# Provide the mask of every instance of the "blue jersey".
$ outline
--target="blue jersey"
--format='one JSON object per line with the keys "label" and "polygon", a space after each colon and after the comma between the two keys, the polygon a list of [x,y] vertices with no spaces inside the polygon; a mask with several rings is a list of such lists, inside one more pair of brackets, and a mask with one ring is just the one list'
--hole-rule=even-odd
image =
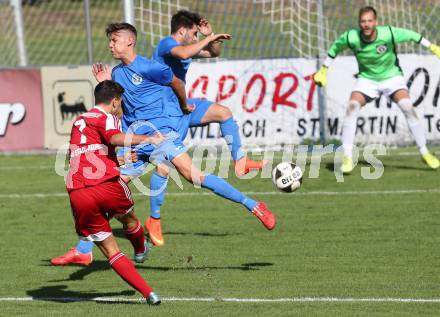
{"label": "blue jersey", "polygon": [[192,61],[192,58],[186,59],[180,59],[176,58],[171,55],[171,50],[175,47],[182,45],[173,38],[171,37],[166,37],[161,40],[153,53],[153,59],[165,65],[168,65],[172,70],[175,76],[182,80],[185,84],[186,80],[186,74]]}
{"label": "blue jersey", "polygon": [[[172,90],[169,86],[173,77],[173,73],[171,69],[165,65],[138,55],[132,63],[128,65],[122,63],[112,69],[112,79],[117,82],[123,87],[125,91],[122,96],[123,100],[124,118],[125,124],[130,124],[139,120],[147,120],[167,116],[167,108],[173,109],[179,106],[177,97],[173,100],[166,97],[167,91]],[[176,106],[172,103],[177,102]]]}
{"label": "blue jersey", "polygon": [[[161,40],[156,48],[153,53],[153,59],[164,65],[169,66],[172,70],[175,76],[182,80],[185,84],[186,80],[186,74],[188,70],[192,60],[191,58],[187,59],[179,59],[172,56],[171,53],[172,48],[182,45],[173,38],[171,37],[166,37]],[[177,107],[167,109],[167,113],[171,116],[182,116],[183,114],[178,104],[176,95],[172,89],[166,89],[167,98],[170,102],[175,103],[177,102]]]}

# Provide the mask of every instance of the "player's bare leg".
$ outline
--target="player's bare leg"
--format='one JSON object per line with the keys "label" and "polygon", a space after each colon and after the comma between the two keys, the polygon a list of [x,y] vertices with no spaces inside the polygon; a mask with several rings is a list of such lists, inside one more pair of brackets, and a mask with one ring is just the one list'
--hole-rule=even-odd
{"label": "player's bare leg", "polygon": [[343,124],[342,135],[342,142],[344,154],[343,161],[341,167],[342,173],[347,174],[351,172],[354,168],[353,159],[352,160],[353,152],[353,148],[356,131],[357,123],[357,118],[360,110],[366,103],[365,96],[361,93],[354,90],[351,94],[349,102]]}
{"label": "player's bare leg", "polygon": [[242,176],[248,173],[252,170],[261,170],[267,163],[267,161],[256,161],[248,159],[242,154],[240,137],[239,136],[238,127],[233,118],[232,112],[229,108],[214,102],[208,109],[202,118],[200,123],[205,124],[215,122],[220,123],[220,127],[222,134],[231,150],[232,155],[235,163],[235,172],[237,176]]}
{"label": "player's bare leg", "polygon": [[116,254],[120,252],[120,250],[115,239],[113,235],[110,235],[108,238],[102,241],[98,242],[94,242],[98,247],[106,258],[109,259]]}
{"label": "player's bare leg", "polygon": [[433,155],[429,152],[426,146],[426,138],[424,129],[422,124],[416,113],[410,98],[408,90],[402,89],[395,92],[392,96],[393,100],[399,107],[402,111],[405,116],[409,128],[414,138],[417,145],[422,156],[422,160],[432,169],[437,169],[440,167],[440,163],[438,159]]}
{"label": "player's bare leg", "polygon": [[265,203],[261,202],[257,202],[240,192],[224,180],[214,175],[205,175],[192,164],[192,159],[186,152],[174,158],[171,162],[181,175],[188,181],[192,183],[209,189],[217,195],[232,201],[243,205],[262,222],[266,229],[271,230],[275,227],[276,223],[275,215],[269,210]]}
{"label": "player's bare leg", "polygon": [[113,270],[125,281],[130,285],[141,293],[150,305],[156,305],[160,304],[160,300],[158,296],[153,292],[153,290],[138,272],[130,260],[120,251],[115,239],[113,235],[111,235],[102,241],[95,241],[95,243],[108,260]]}

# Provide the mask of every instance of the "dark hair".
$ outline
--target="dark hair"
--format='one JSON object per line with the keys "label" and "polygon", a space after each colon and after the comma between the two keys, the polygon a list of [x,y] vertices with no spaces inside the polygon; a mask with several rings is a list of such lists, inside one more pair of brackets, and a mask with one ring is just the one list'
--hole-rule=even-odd
{"label": "dark hair", "polygon": [[121,85],[114,81],[110,80],[105,80],[101,82],[95,87],[94,93],[95,101],[96,106],[97,105],[102,104],[106,104],[110,103],[112,99],[116,98],[121,97],[124,91],[124,89]]}
{"label": "dark hair", "polygon": [[135,37],[136,40],[137,36],[137,32],[136,28],[132,25],[128,23],[123,22],[121,23],[109,23],[105,31],[108,38],[112,33],[124,30],[126,30],[132,33]]}
{"label": "dark hair", "polygon": [[375,18],[377,18],[377,13],[374,7],[370,6],[364,6],[366,7],[362,7],[359,11],[359,20],[361,19],[362,15],[364,15],[366,13],[371,12],[373,13]]}
{"label": "dark hair", "polygon": [[171,32],[172,34],[178,31],[178,29],[182,27],[187,28],[191,28],[195,25],[199,24],[202,18],[198,13],[192,12],[185,10],[180,10],[172,16],[171,23]]}

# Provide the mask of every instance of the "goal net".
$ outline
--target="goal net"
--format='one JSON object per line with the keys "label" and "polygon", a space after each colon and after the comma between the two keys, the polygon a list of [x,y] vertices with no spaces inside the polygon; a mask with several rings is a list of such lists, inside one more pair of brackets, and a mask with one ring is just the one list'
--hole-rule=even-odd
{"label": "goal net", "polygon": [[[261,140],[265,144],[301,143],[306,139],[319,139],[319,128],[323,125],[328,139],[339,139],[345,109],[357,67],[351,52],[347,51],[336,60],[329,73],[329,84],[325,91],[325,122],[319,123],[317,88],[312,85],[311,76],[318,68],[318,56],[323,56],[333,40],[344,31],[357,26],[357,14],[360,6],[371,5],[377,8],[379,24],[388,24],[418,31],[434,43],[440,44],[440,0],[434,0],[255,0],[133,0],[135,24],[139,31],[138,52],[150,57],[159,40],[170,33],[170,17],[181,8],[196,11],[209,19],[216,33],[223,32],[232,34],[233,39],[223,45],[221,57],[213,60],[208,64],[194,63],[189,71],[188,90],[192,96],[211,99],[230,107],[238,120],[245,143],[253,145]],[[20,64],[19,57],[16,19],[12,3],[21,3],[24,43],[28,66],[88,64],[85,1],[25,0],[0,0],[0,14],[2,30],[0,37],[0,67],[14,67]],[[402,67],[418,112],[427,127],[429,140],[439,139],[437,132],[439,90],[438,85],[440,74],[437,60],[428,51],[413,43],[406,43],[398,46]],[[364,123],[359,129],[357,141],[361,143],[378,142],[394,144],[411,142],[404,120],[394,105],[390,109],[383,97],[378,109],[373,102],[362,111]],[[124,20],[124,0],[89,0],[89,10],[91,21],[93,60],[112,63],[104,30],[107,23]],[[395,129],[406,132],[394,133]]]}
{"label": "goal net", "polygon": [[0,0],[0,24],[2,31],[0,34],[0,61],[1,59],[0,65],[18,65],[19,63],[17,43],[16,26],[14,19],[14,12],[13,8],[10,4],[9,0]]}
{"label": "goal net", "polygon": [[[170,35],[170,19],[173,13],[182,8],[198,12],[209,19],[216,33],[223,32],[232,34],[233,40],[224,44],[221,58],[216,61],[217,65],[201,66],[197,63],[192,66],[189,75],[188,91],[192,90],[195,81],[203,81],[204,76],[209,77],[205,93],[201,84],[194,89],[193,96],[217,100],[223,101],[222,94],[218,92],[224,79],[223,91],[235,91],[233,96],[224,99],[224,103],[232,108],[236,117],[243,123],[260,112],[262,117],[273,118],[275,108],[277,126],[292,126],[286,133],[268,130],[274,137],[268,143],[289,143],[289,134],[295,134],[300,138],[292,138],[292,143],[301,142],[305,139],[319,139],[319,127],[317,89],[311,85],[311,76],[317,68],[317,56],[324,56],[331,43],[346,30],[357,27],[358,11],[362,6],[371,5],[377,9],[379,24],[411,29],[422,34],[434,43],[440,43],[440,34],[436,31],[440,26],[440,0],[415,1],[409,0],[379,0],[361,1],[339,0],[226,0],[222,1],[206,0],[135,0],[135,17],[137,26],[141,29],[144,51],[150,55],[161,37]],[[384,97],[378,104],[372,102],[361,113],[358,124],[357,142],[363,144],[372,142],[390,144],[411,143],[412,139],[406,126],[406,122],[395,105],[391,106]],[[337,61],[329,72],[329,84],[325,92],[326,107],[325,132],[328,139],[339,139],[346,106],[357,69],[352,53],[347,50]],[[432,104],[435,98],[435,90],[439,74],[434,68],[439,68],[429,51],[414,43],[402,43],[398,48],[398,54],[406,54],[401,63],[408,81],[413,76],[410,91],[414,101],[425,95],[417,110],[425,124],[429,124],[424,117],[424,105]],[[250,104],[257,104],[260,98],[261,87],[264,83],[254,74],[261,74],[266,81],[264,88],[265,96],[259,108],[251,114],[244,111],[243,98]],[[252,89],[246,91],[246,86],[253,78]],[[429,72],[430,83],[426,81],[425,70]],[[276,79],[284,80],[282,84],[277,86]],[[274,100],[283,99],[280,104],[274,104]],[[243,134],[251,134],[242,126]],[[253,128],[262,122],[253,121]],[[424,93],[425,85],[432,86]],[[413,57],[424,53],[423,58]],[[418,60],[417,68],[411,65]],[[217,83],[217,89],[212,88],[213,83]],[[216,76],[211,74],[217,72],[222,75]],[[436,138],[433,133],[429,139]],[[230,69],[229,75],[225,69]]]}

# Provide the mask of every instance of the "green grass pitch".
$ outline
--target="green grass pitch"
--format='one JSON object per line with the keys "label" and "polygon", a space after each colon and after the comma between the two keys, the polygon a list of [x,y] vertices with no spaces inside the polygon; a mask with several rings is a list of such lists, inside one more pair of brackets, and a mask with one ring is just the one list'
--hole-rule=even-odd
{"label": "green grass pitch", "polygon": [[[62,254],[77,241],[62,178],[54,173],[54,157],[49,155],[0,156],[0,208],[2,219],[0,223],[0,316],[123,316],[127,314],[149,316],[439,316],[440,302],[375,302],[371,299],[440,299],[440,246],[439,172],[426,169],[418,155],[402,155],[410,149],[402,149],[381,158],[385,167],[384,176],[377,180],[361,179],[359,167],[341,183],[337,183],[332,171],[331,154],[322,161],[319,178],[308,178],[308,167],[301,190],[291,194],[275,194],[270,180],[257,177],[247,181],[230,176],[229,181],[243,192],[254,192],[254,198],[266,201],[278,218],[278,225],[273,232],[266,231],[256,218],[250,215],[240,206],[211,195],[190,195],[204,190],[197,190],[185,183],[182,191],[172,182],[161,214],[166,246],[152,249],[148,261],[136,267],[165,300],[160,307],[152,307],[139,303],[66,302],[63,298],[119,297],[133,300],[140,297],[111,270],[103,256],[96,250],[92,266],[51,267],[49,259]],[[350,298],[366,301],[304,302],[237,302],[221,301],[226,298],[249,299],[328,298],[340,300]],[[117,222],[112,221],[115,234],[123,251],[132,257],[132,251]],[[146,216],[146,197],[138,194],[135,199],[136,212],[143,221]],[[195,298],[191,301],[176,301],[171,298]],[[34,301],[17,301],[34,296]],[[202,297],[217,300],[201,301]]]}

